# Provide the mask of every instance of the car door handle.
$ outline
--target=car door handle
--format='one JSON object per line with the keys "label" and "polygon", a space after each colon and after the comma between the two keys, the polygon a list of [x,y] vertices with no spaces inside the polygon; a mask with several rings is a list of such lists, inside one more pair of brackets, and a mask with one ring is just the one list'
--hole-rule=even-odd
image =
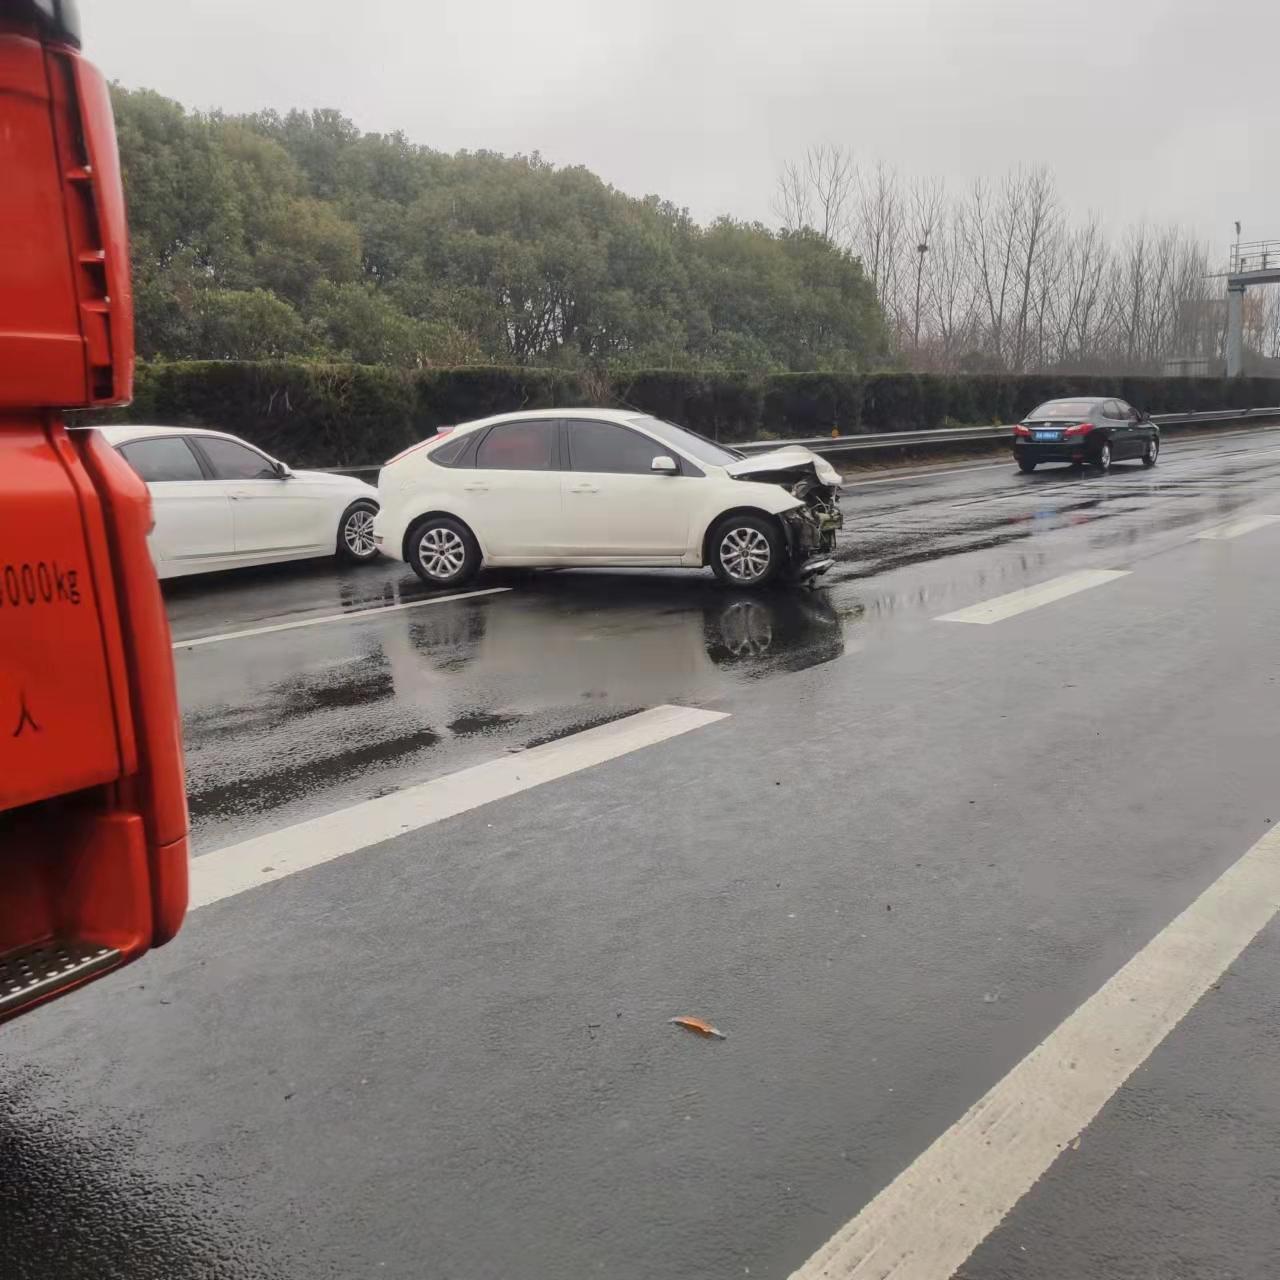
{"label": "car door handle", "polygon": [[589,482],[578,482],[571,486],[570,492],[575,493],[595,493],[599,492],[599,487]]}
{"label": "car door handle", "polygon": [[490,487],[487,483],[477,481],[466,483],[463,487],[465,491],[474,492],[488,492]]}

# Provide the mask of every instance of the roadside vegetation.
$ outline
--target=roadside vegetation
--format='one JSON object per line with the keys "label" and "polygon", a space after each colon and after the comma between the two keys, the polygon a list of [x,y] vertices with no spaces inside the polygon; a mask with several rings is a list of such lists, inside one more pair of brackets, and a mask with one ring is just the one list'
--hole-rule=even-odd
{"label": "roadside vegetation", "polygon": [[139,352],[144,359],[323,359],[410,369],[489,363],[579,369],[665,368],[858,371],[885,366],[890,358],[888,329],[873,288],[853,253],[809,228],[778,231],[725,218],[703,228],[684,210],[657,196],[629,198],[581,167],[557,168],[536,155],[444,154],[393,135],[364,134],[335,111],[239,116],[193,113],[151,91],[114,88],[113,96],[131,227]]}

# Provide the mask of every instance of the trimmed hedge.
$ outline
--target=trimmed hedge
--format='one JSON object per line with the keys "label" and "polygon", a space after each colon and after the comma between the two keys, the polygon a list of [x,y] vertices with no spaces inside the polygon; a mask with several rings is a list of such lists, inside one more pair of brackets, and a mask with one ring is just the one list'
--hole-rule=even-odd
{"label": "trimmed hedge", "polygon": [[133,405],[108,417],[110,421],[165,425],[204,425],[233,432],[297,466],[352,466],[382,461],[417,441],[427,432],[415,430],[416,389],[412,378],[396,370],[375,366],[286,363],[213,362],[137,364]]}
{"label": "trimmed hedge", "polygon": [[744,429],[755,435],[760,423],[764,386],[760,377],[741,372],[709,373],[661,370],[648,370],[619,375],[613,382],[611,403],[670,420],[717,440],[742,440]]}
{"label": "trimmed hedge", "polygon": [[431,434],[442,425],[453,425],[520,409],[537,409],[586,403],[583,381],[571,372],[523,367],[476,366],[427,371],[411,376],[414,384],[415,400],[413,423],[416,439]]}
{"label": "trimmed hedge", "polygon": [[299,363],[181,362],[138,364],[134,405],[97,420],[216,426],[242,436],[298,466],[353,466],[380,462],[442,426],[518,409],[599,404],[630,407],[679,422],[713,438],[734,441],[764,436],[800,438],[824,435],[928,429],[951,423],[996,423],[1013,421],[1044,400],[1067,395],[1117,395],[1148,411],[1168,413],[1280,405],[1280,379],[1241,379],[1020,375],[959,375],[792,373],[769,375],[646,370],[607,376],[573,371],[489,366],[408,372],[377,366]]}

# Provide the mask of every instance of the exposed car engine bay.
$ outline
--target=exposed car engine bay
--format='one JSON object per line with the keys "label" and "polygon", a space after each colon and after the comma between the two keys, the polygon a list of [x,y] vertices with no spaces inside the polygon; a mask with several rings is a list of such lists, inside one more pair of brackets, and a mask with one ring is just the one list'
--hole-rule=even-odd
{"label": "exposed car engine bay", "polygon": [[782,512],[779,518],[788,537],[793,576],[803,579],[811,578],[829,569],[833,563],[837,531],[843,526],[843,513],[839,504],[840,476],[830,464],[807,448],[790,447],[736,464],[728,469],[736,478],[746,481],[780,484],[803,504]]}

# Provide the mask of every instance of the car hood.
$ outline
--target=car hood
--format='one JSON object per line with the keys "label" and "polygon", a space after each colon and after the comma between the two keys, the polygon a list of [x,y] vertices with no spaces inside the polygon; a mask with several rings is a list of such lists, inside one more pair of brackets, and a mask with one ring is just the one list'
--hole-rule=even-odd
{"label": "car hood", "polygon": [[317,483],[350,493],[354,496],[366,496],[376,498],[377,492],[375,487],[354,477],[335,473],[309,470],[293,469],[292,476],[313,483]]}
{"label": "car hood", "polygon": [[790,445],[763,453],[753,455],[727,465],[725,471],[736,478],[748,478],[769,473],[792,471],[801,472],[811,468],[821,483],[838,487],[843,479],[833,466],[812,450],[799,445]]}

